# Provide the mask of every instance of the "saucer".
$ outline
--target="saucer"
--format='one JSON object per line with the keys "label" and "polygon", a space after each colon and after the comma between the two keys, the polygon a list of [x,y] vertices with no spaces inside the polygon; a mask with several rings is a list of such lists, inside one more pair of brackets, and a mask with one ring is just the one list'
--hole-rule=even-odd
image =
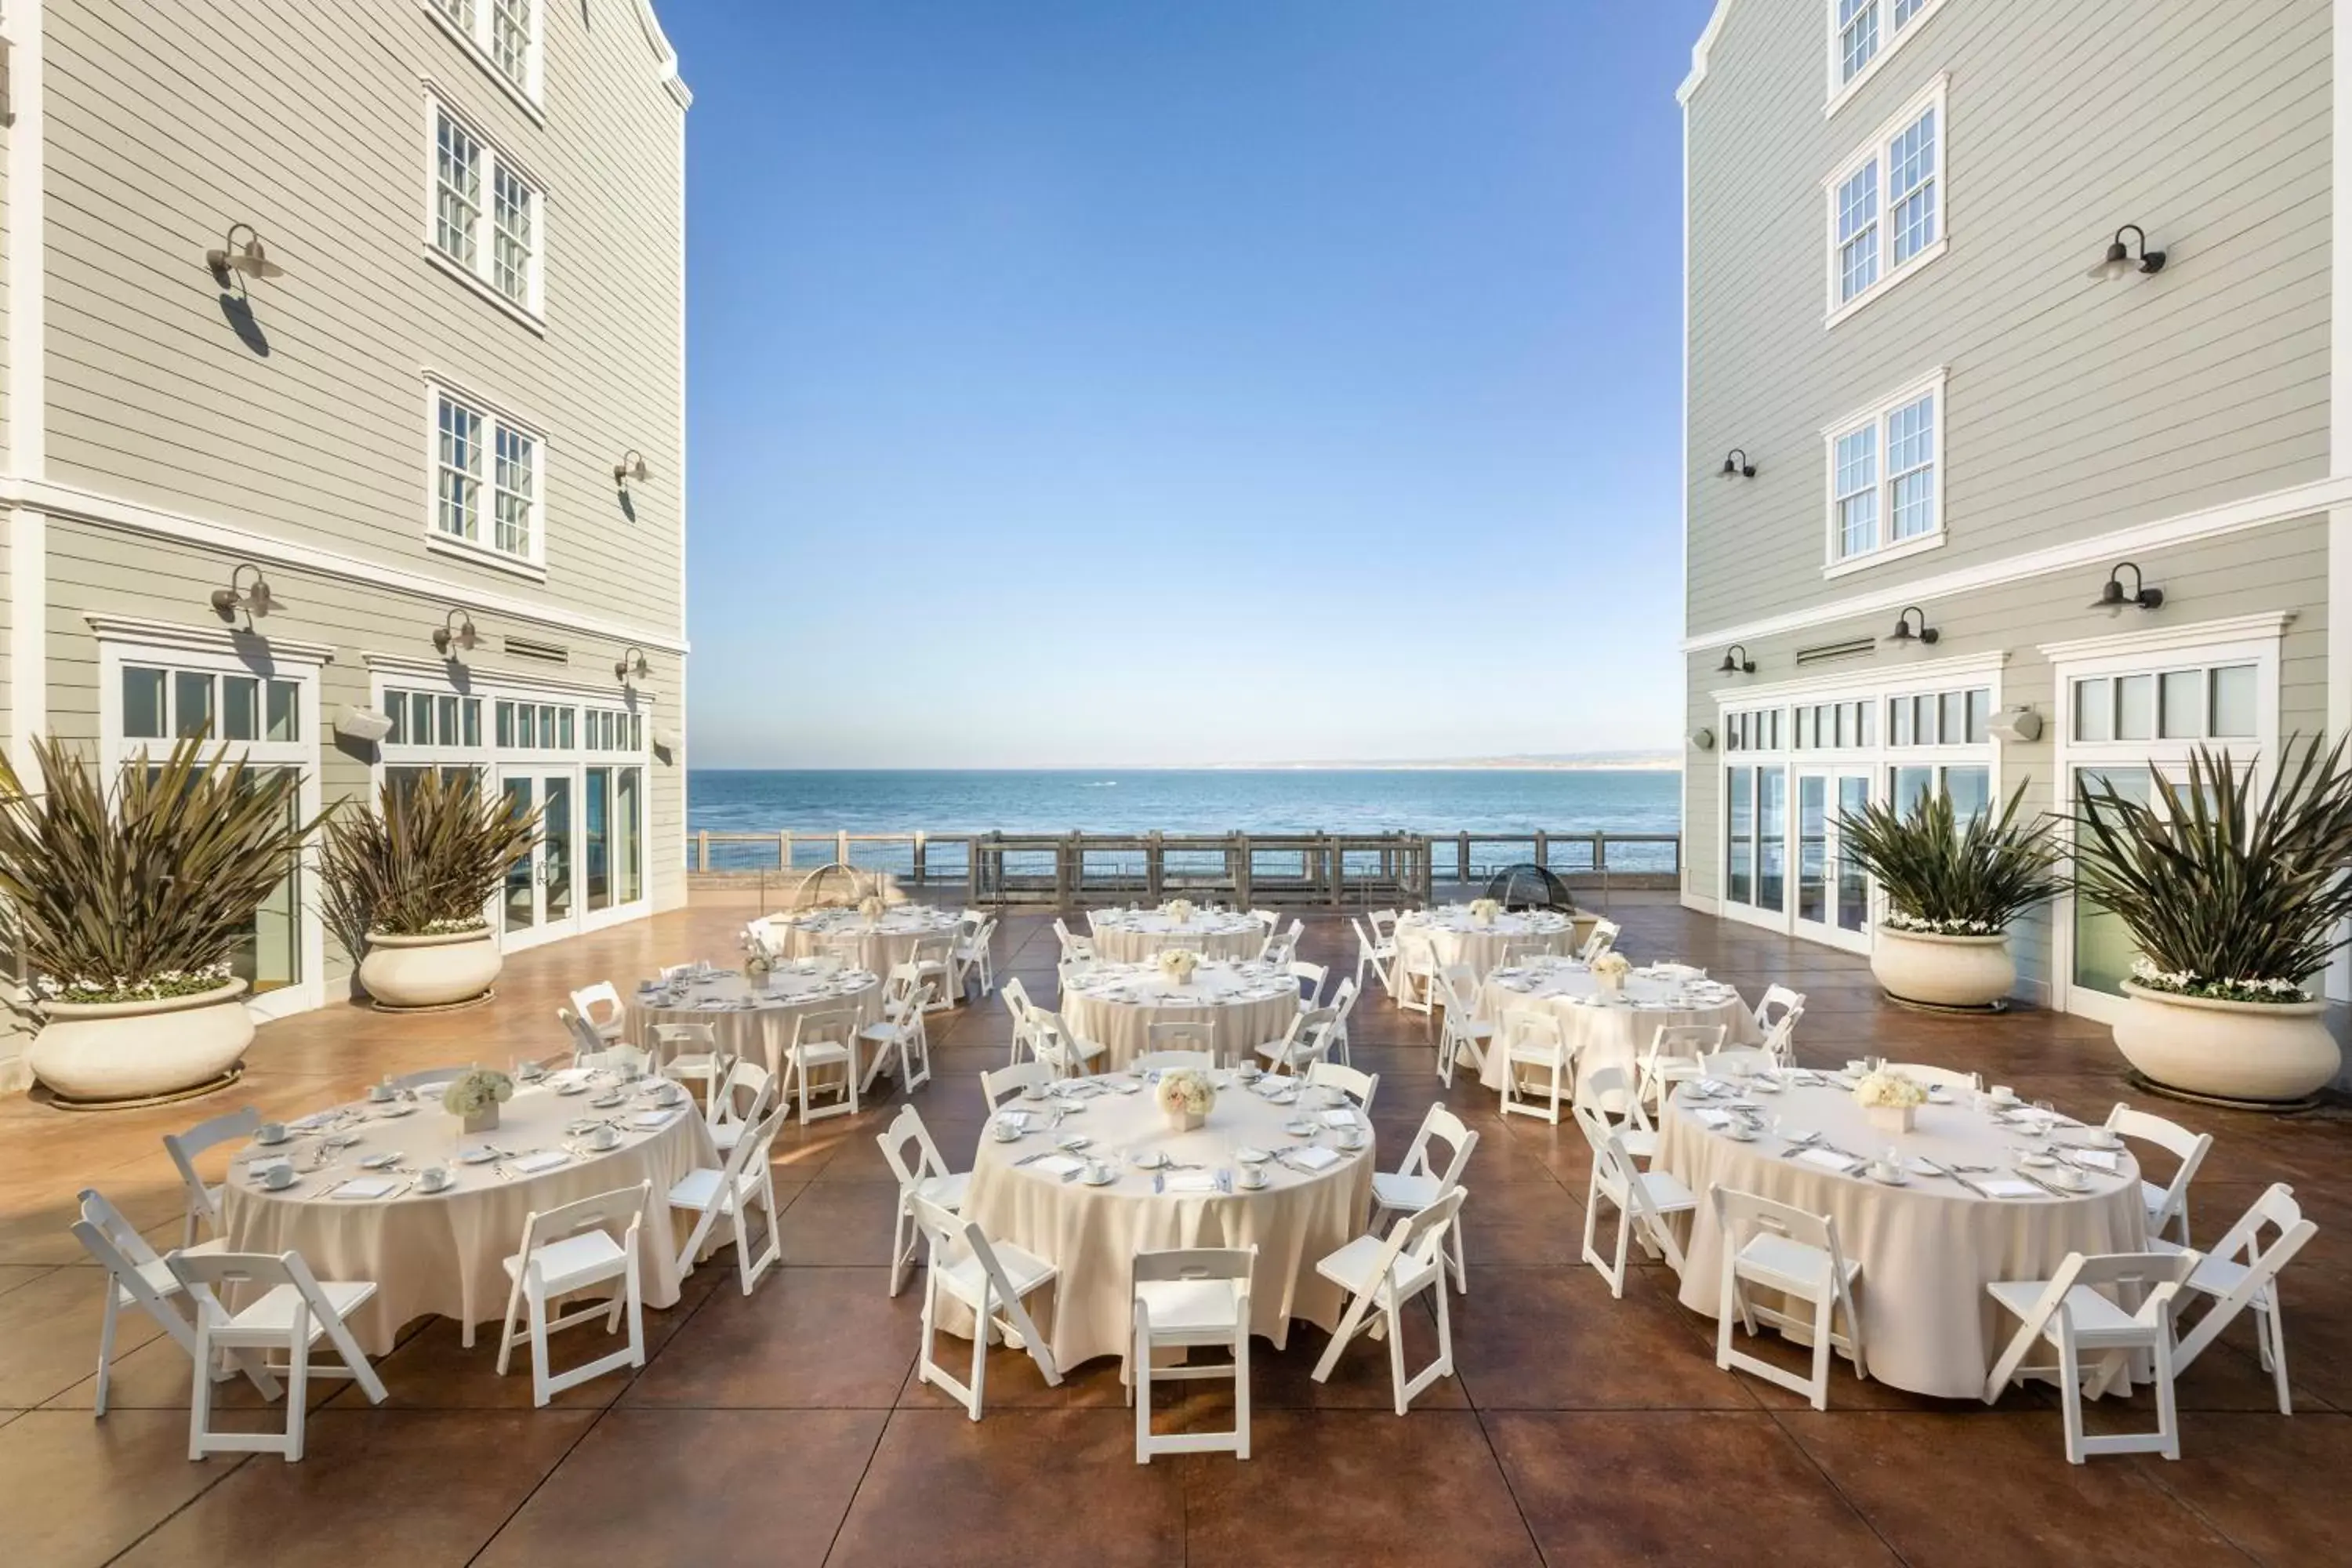
{"label": "saucer", "polygon": [[293,1142],[293,1136],[289,1131],[275,1138],[268,1138],[257,1133],[254,1142],[262,1147],[279,1147]]}
{"label": "saucer", "polygon": [[590,1086],[585,1081],[571,1080],[556,1085],[554,1091],[557,1095],[568,1097],[586,1093]]}
{"label": "saucer", "polygon": [[382,1152],[363,1157],[359,1163],[362,1169],[373,1171],[384,1169],[396,1163],[402,1157],[401,1152]]}
{"label": "saucer", "polygon": [[1873,1166],[1868,1172],[1872,1179],[1882,1184],[1893,1186],[1907,1185],[1910,1180],[1909,1174],[1898,1169],[1891,1172],[1883,1172]]}
{"label": "saucer", "polygon": [[1234,1159],[1246,1165],[1257,1165],[1265,1163],[1272,1158],[1271,1152],[1264,1149],[1249,1146],[1244,1146],[1234,1150]]}
{"label": "saucer", "polygon": [[417,1192],[427,1194],[437,1194],[447,1190],[455,1184],[453,1178],[446,1178],[436,1183],[420,1176],[417,1184]]}
{"label": "saucer", "polygon": [[1056,1147],[1065,1152],[1076,1152],[1090,1146],[1092,1140],[1083,1135],[1068,1135],[1057,1141]]}
{"label": "saucer", "polygon": [[1319,1130],[1318,1124],[1301,1119],[1294,1119],[1284,1125],[1284,1131],[1295,1136],[1308,1136]]}
{"label": "saucer", "polygon": [[471,1165],[484,1164],[499,1158],[498,1152],[486,1146],[478,1145],[462,1151],[457,1157],[460,1163]]}
{"label": "saucer", "polygon": [[415,1113],[419,1108],[415,1102],[408,1102],[393,1105],[380,1112],[378,1120],[394,1120]]}
{"label": "saucer", "polygon": [[1169,1156],[1162,1151],[1143,1151],[1131,1155],[1131,1162],[1137,1168],[1146,1170],[1160,1169],[1169,1163]]}
{"label": "saucer", "polygon": [[609,1109],[620,1106],[623,1102],[625,1097],[618,1091],[608,1091],[593,1099],[589,1103],[593,1107],[601,1109]]}
{"label": "saucer", "polygon": [[1268,1186],[1269,1180],[1263,1165],[1251,1165],[1244,1168],[1236,1179],[1235,1184],[1239,1189],[1254,1191],[1263,1190]]}
{"label": "saucer", "polygon": [[1721,1135],[1734,1142],[1753,1142],[1758,1136],[1758,1131],[1754,1127],[1735,1120],[1720,1130]]}
{"label": "saucer", "polygon": [[1081,1184],[1090,1187],[1103,1187],[1113,1184],[1118,1180],[1118,1173],[1115,1169],[1106,1166],[1100,1171],[1099,1180],[1092,1171],[1081,1171],[1077,1175],[1077,1179]]}
{"label": "saucer", "polygon": [[2053,1155],[2035,1152],[2029,1152],[2018,1155],[2017,1163],[2022,1166],[2036,1168],[2044,1168],[2055,1166],[2058,1163]]}
{"label": "saucer", "polygon": [[1019,1141],[1025,1134],[1020,1127],[1001,1123],[993,1125],[991,1136],[999,1142],[1010,1142]]}

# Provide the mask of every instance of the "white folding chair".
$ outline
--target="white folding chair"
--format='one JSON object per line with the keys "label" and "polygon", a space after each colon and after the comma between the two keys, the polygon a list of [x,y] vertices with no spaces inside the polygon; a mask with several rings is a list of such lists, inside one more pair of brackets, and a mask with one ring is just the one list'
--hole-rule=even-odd
{"label": "white folding chair", "polygon": [[[780,1109],[790,1109],[797,1098],[800,1125],[835,1115],[857,1113],[861,1089],[856,1069],[857,1021],[855,1013],[846,1009],[795,1015],[792,1040],[785,1051],[779,1092]],[[818,1092],[836,1095],[835,1102],[820,1110],[812,1110],[811,1100]],[[838,1068],[838,1082],[814,1082],[814,1072]]]}
{"label": "white folding chair", "polygon": [[[1312,1376],[1317,1383],[1328,1382],[1347,1345],[1360,1332],[1374,1328],[1388,1342],[1396,1415],[1405,1415],[1412,1399],[1440,1377],[1453,1375],[1449,1297],[1444,1287],[1447,1232],[1455,1225],[1467,1191],[1457,1188],[1429,1207],[1396,1221],[1385,1241],[1373,1233],[1362,1236],[1317,1262],[1317,1271],[1349,1293],[1349,1305]],[[1408,1377],[1404,1363],[1402,1307],[1412,1299],[1434,1286],[1439,1353],[1425,1369]]]}
{"label": "white folding chair", "polygon": [[1720,1051],[1727,1032],[1726,1025],[1660,1025],[1639,1062],[1637,1090],[1645,1104],[1661,1113],[1675,1085],[1701,1078],[1700,1058]]}
{"label": "white folding chair", "polygon": [[1474,1070],[1483,1071],[1486,1051],[1491,1047],[1495,1032],[1494,1023],[1475,1017],[1472,1007],[1477,984],[1474,969],[1465,963],[1439,968],[1433,975],[1436,1002],[1442,1011],[1438,1069],[1441,1079],[1450,1089],[1456,1062],[1466,1059]]}
{"label": "white folding chair", "polygon": [[[376,1295],[373,1281],[319,1281],[298,1254],[173,1252],[163,1259],[195,1309],[189,1458],[196,1461],[215,1453],[278,1453],[289,1464],[302,1458],[310,1375],[350,1375],[373,1403],[381,1405],[387,1396],[383,1384],[351,1334],[344,1318]],[[215,1352],[258,1352],[266,1355],[271,1349],[286,1352],[286,1426],[281,1434],[215,1431],[210,1424]],[[311,1351],[321,1338],[331,1342],[341,1365],[312,1368]],[[246,1304],[233,1313],[220,1300],[224,1291],[244,1297]]]}
{"label": "white folding chair", "polygon": [[1300,988],[1300,1005],[1302,1012],[1324,1006],[1323,993],[1328,976],[1327,967],[1302,961],[1294,960],[1286,965],[1286,973]]}
{"label": "white folding chair", "polygon": [[704,1103],[709,1104],[726,1076],[731,1058],[719,1048],[713,1026],[704,1023],[668,1023],[654,1025],[649,1028],[659,1074],[675,1081],[701,1087]]}
{"label": "white folding chair", "polygon": [[165,1133],[162,1141],[179,1174],[185,1193],[185,1213],[183,1229],[183,1247],[194,1247],[200,1225],[217,1237],[221,1233],[220,1210],[225,1187],[207,1184],[195,1166],[196,1157],[226,1142],[249,1140],[260,1125],[259,1110],[251,1107],[211,1118],[180,1133]]}
{"label": "white folding chair", "polygon": [[[702,1167],[686,1173],[665,1195],[668,1206],[688,1210],[698,1216],[677,1260],[679,1276],[689,1274],[705,1241],[720,1217],[730,1221],[737,1251],[742,1294],[750,1296],[764,1270],[781,1260],[781,1240],[771,1158],[773,1141],[788,1112],[788,1106],[780,1104],[735,1142],[720,1168]],[[767,1247],[755,1256],[745,1210],[756,1203],[766,1218]]]}
{"label": "white folding chair", "polygon": [[1217,1025],[1214,1020],[1151,1023],[1146,1026],[1146,1048],[1152,1053],[1174,1050],[1205,1052],[1213,1067],[1220,1062]]}
{"label": "white folding chair", "polygon": [[1304,921],[1295,919],[1286,931],[1275,933],[1269,926],[1269,933],[1257,956],[1262,963],[1278,966],[1287,966],[1296,959],[1297,944],[1304,932]]}
{"label": "white folding chair", "polygon": [[1278,930],[1279,922],[1277,914],[1269,909],[1255,908],[1249,911],[1250,918],[1260,923],[1270,936]]}
{"label": "white folding chair", "polygon": [[[572,1066],[580,1069],[625,1072],[634,1076],[643,1076],[651,1070],[654,1059],[648,1051],[634,1046],[623,1044],[611,1046],[596,1051],[583,1050],[575,1054]],[[445,1083],[456,1076],[455,1072],[444,1069],[435,1077]]]}
{"label": "white folding chair", "polygon": [[[1232,1451],[1239,1460],[1250,1458],[1250,1284],[1259,1249],[1254,1245],[1244,1249],[1208,1248],[1137,1252],[1131,1259],[1132,1337],[1124,1378],[1135,1411],[1137,1463],[1149,1464],[1155,1454]],[[1229,1431],[1154,1436],[1150,1426],[1151,1388],[1155,1380],[1221,1379],[1230,1375],[1234,1383],[1234,1425]],[[1156,1350],[1223,1347],[1230,1352],[1230,1363],[1153,1365]]]}
{"label": "white folding chair", "polygon": [[737,1058],[706,1112],[707,1126],[715,1147],[723,1154],[731,1150],[749,1127],[755,1124],[768,1107],[769,1096],[774,1086],[773,1077],[766,1068],[745,1058]]}
{"label": "white folding chair", "polygon": [[[1504,1075],[1500,1101],[1500,1111],[1541,1118],[1556,1127],[1563,1106],[1575,1099],[1574,1052],[1557,1016],[1535,1008],[1522,1007],[1506,1015],[1501,1025]],[[1537,1078],[1541,1099],[1529,1095],[1529,1077]]]}
{"label": "white folding chair", "polygon": [[1700,1078],[1719,1080],[1775,1071],[1780,1064],[1770,1053],[1759,1047],[1724,1047],[1710,1053],[1703,1053],[1698,1058]]}
{"label": "white folding chair", "polygon": [[1384,992],[1393,998],[1397,990],[1393,970],[1397,952],[1392,942],[1385,945],[1374,939],[1360,920],[1350,916],[1350,924],[1359,941],[1359,952],[1355,975],[1356,985],[1360,992],[1367,971],[1378,979]]}
{"label": "white folding chair", "polygon": [[1885,1070],[1901,1074],[1918,1083],[1924,1088],[1939,1086],[1953,1091],[1964,1093],[1980,1092],[1985,1087],[1981,1075],[1974,1072],[1916,1063],[1890,1063]]}
{"label": "white folding chair", "polygon": [[[99,1191],[85,1188],[79,1194],[80,1217],[69,1227],[87,1252],[103,1268],[107,1275],[96,1377],[94,1417],[103,1417],[107,1412],[114,1342],[120,1313],[134,1306],[145,1311],[186,1354],[196,1354],[194,1325],[173,1303],[184,1294],[179,1279],[130,1222]],[[237,1366],[267,1397],[276,1398],[279,1387],[258,1357],[245,1352],[233,1352]],[[226,1242],[216,1237],[184,1250],[190,1256],[225,1251]]]}
{"label": "white folding chair", "polygon": [[578,1065],[583,1058],[597,1054],[605,1048],[605,1043],[597,1031],[583,1021],[570,1007],[566,1006],[557,1009],[557,1018],[570,1043],[574,1065]]}
{"label": "white folding chair", "polygon": [[819,952],[835,965],[835,970],[865,968],[867,947],[867,933],[856,929],[821,935],[815,940]]}
{"label": "white folding chair", "polygon": [[[992,942],[999,923],[992,918],[982,920],[977,927],[967,932],[960,931],[951,953],[954,969],[952,993],[959,999],[966,994],[973,979],[978,978],[980,995],[984,998],[992,994],[993,990]],[[973,912],[966,910],[966,919],[970,919]]]}
{"label": "white folding chair", "polygon": [[956,973],[955,937],[950,931],[919,937],[911,946],[909,958],[919,980],[928,989],[924,1008],[926,1012],[951,1011],[961,996],[953,980]]}
{"label": "white folding chair", "polygon": [[1376,947],[1383,946],[1392,949],[1396,946],[1395,934],[1400,916],[1397,910],[1385,909],[1367,912],[1365,921],[1373,937]]}
{"label": "white folding chair", "polygon": [[1332,1046],[1332,1031],[1338,1017],[1336,1009],[1327,1007],[1297,1012],[1291,1017],[1281,1037],[1256,1046],[1255,1053],[1266,1059],[1268,1070],[1297,1075],[1327,1058]]}
{"label": "white folding chair", "polygon": [[1012,1099],[1025,1096],[1030,1088],[1050,1089],[1056,1077],[1055,1070],[1044,1061],[1033,1058],[1002,1069],[984,1070],[979,1075],[988,1110],[992,1113]]}
{"label": "white folding chair", "polygon": [[[1385,1214],[1415,1214],[1428,1208],[1457,1188],[1479,1136],[1441,1102],[1431,1105],[1397,1172],[1373,1173],[1371,1228],[1376,1232]],[[1449,1226],[1448,1257],[1456,1291],[1466,1294],[1466,1266],[1461,1225]],[[1444,1144],[1445,1155],[1442,1170],[1433,1155],[1433,1144]]]}
{"label": "white folding chair", "polygon": [[[2251,1307],[2255,1313],[2257,1351],[2263,1369],[2272,1373],[2280,1414],[2292,1415],[2282,1308],[2276,1288],[2277,1276],[2315,1233],[2315,1225],[2304,1215],[2286,1184],[2275,1184],[2262,1194],[2224,1237],[2199,1258],[2185,1285],[2189,1291],[2212,1298],[2213,1303],[2177,1343],[2173,1355],[2175,1375],[2185,1373],[2240,1312]],[[2168,1253],[2179,1249],[2176,1244],[2160,1239],[2151,1242],[2151,1250]],[[2276,1234],[2266,1247],[2262,1240],[2265,1225]]]}
{"label": "white folding chair", "polygon": [[773,963],[784,958],[786,942],[773,917],[756,917],[746,923],[740,938],[740,944],[746,952],[755,953]]}
{"label": "white folding chair", "polygon": [[1612,1065],[1592,1069],[1586,1077],[1575,1103],[1591,1108],[1616,1136],[1631,1158],[1645,1167],[1654,1157],[1657,1147],[1657,1132],[1623,1068]]}
{"label": "white folding chair", "polygon": [[919,1197],[960,1215],[971,1173],[951,1172],[914,1106],[904,1104],[888,1128],[875,1139],[898,1184],[899,1199],[895,1216],[889,1295],[900,1294],[919,1243],[911,1203]]}
{"label": "white folding chair", "polygon": [[2168,1120],[2118,1103],[2111,1110],[2104,1126],[2124,1138],[2153,1142],[2175,1157],[2179,1163],[2169,1183],[2161,1186],[2143,1179],[2141,1185],[2149,1237],[2173,1239],[2184,1247],[2193,1245],[2190,1229],[2189,1198],[2190,1184],[2213,1142],[2210,1133],[2194,1133]]}
{"label": "white folding chair", "polygon": [[1092,938],[1078,936],[1071,931],[1065,920],[1057,916],[1053,922],[1053,928],[1060,945],[1061,962],[1066,963],[1081,962],[1090,963],[1097,960],[1097,951]]}
{"label": "white folding chair", "polygon": [[1031,1018],[1035,1009],[1021,980],[1016,976],[1006,979],[999,989],[998,994],[1012,1019],[1013,1029],[1008,1065],[1021,1061],[1032,1028]]}
{"label": "white folding chair", "polygon": [[[1062,1379],[1051,1349],[1026,1310],[1026,1299],[1058,1277],[1055,1266],[1013,1244],[992,1241],[977,1223],[967,1221],[919,1195],[909,1202],[914,1219],[927,1244],[926,1282],[917,1372],[919,1382],[935,1384],[962,1404],[972,1422],[982,1416],[987,1349],[998,1337],[1028,1353],[1049,1386],[1058,1386]],[[934,1360],[932,1351],[938,1310],[943,1293],[971,1309],[974,1317],[970,1382],[959,1382]]]}
{"label": "white folding chair", "polygon": [[1346,1094],[1368,1116],[1380,1082],[1379,1075],[1356,1068],[1349,1065],[1325,1058],[1309,1065],[1305,1081],[1309,1088],[1332,1087]]}
{"label": "white folding chair", "polygon": [[1049,1068],[1057,1079],[1082,1076],[1092,1071],[1092,1064],[1106,1054],[1107,1047],[1078,1036],[1059,1013],[1041,1008],[1031,1008],[1028,1047],[1035,1059]]}
{"label": "white folding chair", "polygon": [[[1982,1399],[1991,1405],[2011,1384],[2029,1375],[2053,1378],[2059,1384],[2063,1413],[2066,1458],[2076,1465],[2094,1454],[2156,1452],[2171,1460],[2179,1458],[2174,1384],[2172,1309],[2176,1296],[2197,1266],[2198,1254],[2180,1252],[2067,1256],[2053,1280],[1992,1281],[1986,1289],[1999,1306],[2020,1321],[2020,1327],[1987,1377]],[[2087,1436],[2083,1423],[2085,1354],[2096,1355],[2102,1363],[2088,1375],[2105,1387],[2123,1359],[2137,1352],[2149,1355],[2158,1409],[2156,1431]],[[2056,1349],[2057,1362],[2029,1365],[2025,1358],[2043,1345]],[[2126,1310],[2101,1289],[2137,1293],[2137,1307]]]}
{"label": "white folding chair", "polygon": [[622,1039],[626,1019],[625,1005],[615,986],[610,981],[601,981],[570,994],[571,1006],[575,1015],[606,1044],[616,1044]]}
{"label": "white folding chair", "polygon": [[[856,1035],[868,1059],[860,1088],[861,1094],[871,1092],[877,1080],[895,1056],[898,1063],[903,1088],[911,1090],[929,1078],[928,1002],[933,985],[920,977],[919,966],[912,961],[894,966],[886,981],[880,998],[881,1018],[860,1028]],[[921,1077],[915,1076],[919,1062]]]}
{"label": "white folding chair", "polygon": [[[519,1336],[530,1341],[534,1407],[545,1407],[553,1394],[617,1370],[646,1365],[638,1247],[652,1183],[646,1182],[528,1214],[519,1251],[501,1261],[511,1280],[498,1361],[498,1373],[507,1375],[512,1349]],[[550,1336],[559,1331],[602,1317],[608,1335],[619,1331],[624,1311],[627,1321],[627,1343],[605,1355],[558,1373],[550,1370]],[[550,1304],[597,1287],[606,1287],[609,1299],[550,1315]]]}
{"label": "white folding chair", "polygon": [[1217,1062],[1213,1053],[1192,1050],[1171,1049],[1140,1053],[1130,1063],[1130,1071],[1144,1074],[1184,1070],[1208,1072],[1216,1069]]}
{"label": "white folding chair", "polygon": [[1391,993],[1391,999],[1400,1009],[1428,1016],[1436,1005],[1437,963],[1433,948],[1425,936],[1408,944],[1400,932],[1393,941],[1399,956],[1391,963],[1391,974],[1398,983]]}
{"label": "white folding chair", "polygon": [[1577,957],[1582,962],[1589,964],[1602,953],[1612,950],[1622,932],[1622,928],[1619,923],[1605,918],[1596,920],[1585,941],[1578,951]]}
{"label": "white folding chair", "polygon": [[[1711,1193],[1721,1236],[1722,1257],[1716,1363],[1725,1370],[1741,1370],[1805,1395],[1816,1410],[1828,1409],[1829,1364],[1832,1348],[1851,1358],[1858,1376],[1867,1378],[1862,1326],[1852,1294],[1862,1266],[1843,1255],[1834,1220],[1753,1194],[1717,1186]],[[1734,1321],[1750,1335],[1758,1334],[1759,1321],[1809,1342],[1813,1350],[1811,1377],[1803,1377],[1734,1348]],[[1750,1287],[1809,1303],[1812,1312],[1806,1318],[1750,1298]]]}
{"label": "white folding chair", "polygon": [[[1622,1299],[1630,1238],[1638,1234],[1646,1251],[1663,1256],[1678,1279],[1684,1271],[1685,1256],[1665,1215],[1695,1211],[1697,1200],[1681,1181],[1668,1173],[1639,1170],[1622,1141],[1597,1110],[1580,1103],[1572,1113],[1593,1152],[1591,1189],[1587,1198],[1582,1255],[1610,1284],[1612,1297]],[[1601,1198],[1605,1198],[1617,1208],[1618,1219],[1613,1261],[1603,1257],[1596,1246]]]}
{"label": "white folding chair", "polygon": [[1360,988],[1352,978],[1342,977],[1334,991],[1329,1005],[1336,1016],[1329,1030],[1331,1043],[1328,1057],[1344,1063],[1352,1060],[1348,1033],[1350,1018],[1360,995]]}
{"label": "white folding chair", "polygon": [[1794,1066],[1793,1041],[1794,1027],[1807,1006],[1805,995],[1780,984],[1769,984],[1753,1010],[1754,1022],[1763,1036],[1763,1047],[1783,1065]]}

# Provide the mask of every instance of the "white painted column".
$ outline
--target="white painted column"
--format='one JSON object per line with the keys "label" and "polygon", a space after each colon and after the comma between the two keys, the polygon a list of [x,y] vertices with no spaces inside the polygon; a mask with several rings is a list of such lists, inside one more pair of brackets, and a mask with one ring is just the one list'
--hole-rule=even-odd
{"label": "white painted column", "polygon": [[[43,0],[12,0],[7,8],[7,100],[12,117],[7,163],[10,227],[7,261],[9,337],[6,368],[9,400],[7,473],[16,482],[37,481],[46,477],[45,264],[45,94],[43,61]],[[6,737],[10,760],[28,784],[38,782],[28,741],[47,729],[46,515],[20,504],[7,510],[10,584],[10,721]]]}

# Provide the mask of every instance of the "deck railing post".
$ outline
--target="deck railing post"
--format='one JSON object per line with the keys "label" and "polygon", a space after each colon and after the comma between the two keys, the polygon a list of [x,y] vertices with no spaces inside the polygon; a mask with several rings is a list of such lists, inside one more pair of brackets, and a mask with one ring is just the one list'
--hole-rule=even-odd
{"label": "deck railing post", "polygon": [[706,829],[698,832],[697,837],[696,870],[706,872],[709,869],[709,832]]}
{"label": "deck railing post", "polygon": [[793,836],[791,832],[785,831],[778,834],[778,845],[780,878],[789,878],[792,871],[793,851]]}
{"label": "deck railing post", "polygon": [[1252,854],[1249,837],[1245,835],[1234,835],[1228,851],[1228,865],[1233,873],[1237,904],[1244,910],[1255,903],[1252,883]]}
{"label": "deck railing post", "polygon": [[1153,829],[1147,836],[1145,853],[1145,881],[1146,901],[1156,906],[1161,901],[1164,878],[1164,852],[1162,830]]}
{"label": "deck railing post", "polygon": [[1548,868],[1548,834],[1542,830],[1538,830],[1534,837],[1533,863],[1539,868]]}
{"label": "deck railing post", "polygon": [[925,832],[919,830],[914,834],[911,859],[911,872],[914,882],[919,887],[926,881],[927,844]]}

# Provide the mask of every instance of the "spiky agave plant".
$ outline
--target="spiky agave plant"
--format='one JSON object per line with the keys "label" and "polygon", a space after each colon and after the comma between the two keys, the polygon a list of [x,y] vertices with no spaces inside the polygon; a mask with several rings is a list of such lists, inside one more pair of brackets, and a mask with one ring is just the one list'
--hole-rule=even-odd
{"label": "spiky agave plant", "polygon": [[517,815],[501,800],[487,800],[470,772],[444,776],[429,770],[404,783],[387,779],[379,791],[376,811],[343,815],[327,826],[321,863],[325,919],[338,939],[354,956],[363,952],[371,933],[410,936],[457,932],[484,926],[483,910],[516,862],[530,853],[540,830],[538,811]]}
{"label": "spiky agave plant", "polygon": [[290,770],[255,768],[193,738],[180,740],[162,763],[121,769],[110,800],[105,775],[89,761],[52,737],[32,742],[44,784],[37,793],[0,757],[0,925],[32,967],[36,989],[47,1000],[84,1003],[144,1000],[195,994],[225,983],[233,949],[252,926],[257,910],[290,871],[317,821],[299,823],[293,809],[301,781]]}
{"label": "spiky agave plant", "polygon": [[2103,782],[2084,791],[2077,814],[2076,873],[2081,889],[2120,918],[2143,956],[2134,979],[2155,989],[2236,1001],[2296,1002],[2306,999],[2304,984],[2347,940],[2337,932],[2352,911],[2352,781],[2341,740],[2325,752],[2289,737],[2265,786],[2257,790],[2254,766],[2239,769],[2227,750],[2192,752],[2185,782],[2175,783],[2151,763],[2154,799],[2137,802]]}
{"label": "spiky agave plant", "polygon": [[2053,870],[2063,851],[2054,836],[2055,820],[2045,816],[2021,827],[2017,821],[2027,785],[2021,782],[1998,816],[1980,811],[1961,826],[1949,793],[1938,790],[1901,813],[1887,804],[1874,804],[1858,813],[1842,813],[1839,821],[1846,849],[1881,886],[1892,906],[1888,923],[1896,929],[1947,935],[1987,935],[2000,932],[2021,912],[2053,897],[2062,886]]}

